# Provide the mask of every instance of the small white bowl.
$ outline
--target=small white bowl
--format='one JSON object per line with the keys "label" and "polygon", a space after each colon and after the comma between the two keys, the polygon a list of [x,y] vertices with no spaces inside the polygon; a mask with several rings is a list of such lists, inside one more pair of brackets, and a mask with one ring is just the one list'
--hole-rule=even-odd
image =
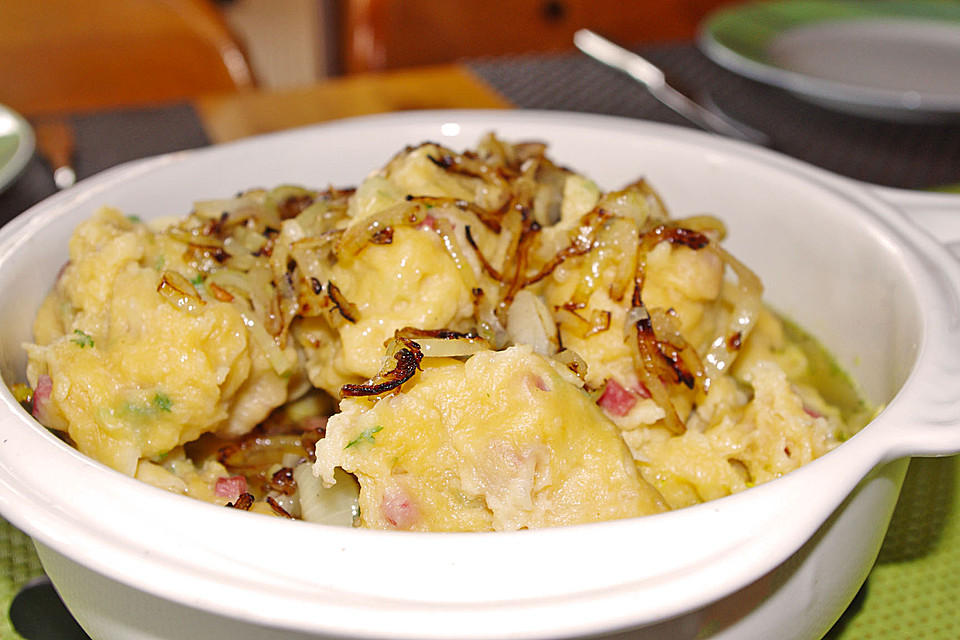
{"label": "small white bowl", "polygon": [[537,138],[549,143],[552,157],[613,189],[645,175],[677,216],[710,211],[728,223],[730,250],[761,275],[769,302],[818,336],[884,411],[849,442],[798,471],[740,494],[684,510],[644,518],[546,530],[496,534],[419,534],[345,529],[259,517],[182,498],[136,482],[79,454],[38,425],[3,388],[0,392],[0,513],[35,539],[44,567],[74,615],[92,636],[103,640],[237,638],[554,638],[620,633],[625,638],[820,638],[848,605],[876,559],[910,456],[960,452],[960,266],[946,248],[869,188],[765,150],[684,129],[600,116],[540,112],[440,111],[352,119],[124,165],[90,179],[41,203],[0,231],[0,369],[7,384],[23,380],[24,351],[34,313],[65,259],[67,240],[75,225],[105,203],[145,218],[187,212],[193,201],[281,183],[352,186],[406,145],[431,140],[459,149],[472,146],[489,130],[509,140]]}

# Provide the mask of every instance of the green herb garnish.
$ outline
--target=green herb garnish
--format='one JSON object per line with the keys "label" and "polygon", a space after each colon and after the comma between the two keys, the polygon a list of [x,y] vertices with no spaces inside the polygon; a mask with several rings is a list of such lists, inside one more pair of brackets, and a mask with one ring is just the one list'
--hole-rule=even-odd
{"label": "green herb garnish", "polygon": [[89,335],[81,330],[77,329],[73,333],[77,336],[70,340],[81,348],[90,347],[94,347],[94,339]]}
{"label": "green herb garnish", "polygon": [[162,411],[169,412],[171,411],[173,403],[172,399],[167,394],[160,392],[156,392],[153,398],[153,405]]}
{"label": "green herb garnish", "polygon": [[361,432],[359,436],[347,444],[343,449],[347,449],[363,442],[367,442],[373,444],[375,441],[374,435],[382,430],[383,426],[375,426]]}

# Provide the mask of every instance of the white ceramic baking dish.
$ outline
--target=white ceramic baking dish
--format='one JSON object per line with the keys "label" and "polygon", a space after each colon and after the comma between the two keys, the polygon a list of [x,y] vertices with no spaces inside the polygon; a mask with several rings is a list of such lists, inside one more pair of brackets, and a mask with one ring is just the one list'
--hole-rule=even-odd
{"label": "white ceramic baking dish", "polygon": [[[553,157],[612,189],[645,175],[662,194],[675,216],[709,211],[728,222],[728,248],[757,271],[766,284],[768,301],[817,335],[861,384],[869,399],[887,406],[877,418],[840,448],[787,476],[732,497],[663,515],[584,526],[500,534],[415,534],[334,528],[262,517],[203,504],[140,484],[84,457],[47,432],[0,388],[0,513],[34,538],[46,570],[74,615],[95,639],[296,638],[561,638],[613,634],[624,638],[807,639],[822,636],[850,602],[876,559],[910,456],[960,452],[960,267],[947,248],[892,204],[901,194],[865,187],[774,153],[689,130],[608,117],[540,112],[415,112],[348,120],[125,165],[103,173],[42,203],[0,230],[0,366],[6,384],[24,379],[21,343],[29,339],[32,316],[65,259],[67,240],[74,226],[104,203],[143,217],[186,213],[192,201],[280,183],[353,185],[405,145],[430,140],[457,148],[472,146],[489,130],[509,139],[534,138],[549,142]],[[944,237],[957,238],[960,224],[947,215],[925,217]]]}

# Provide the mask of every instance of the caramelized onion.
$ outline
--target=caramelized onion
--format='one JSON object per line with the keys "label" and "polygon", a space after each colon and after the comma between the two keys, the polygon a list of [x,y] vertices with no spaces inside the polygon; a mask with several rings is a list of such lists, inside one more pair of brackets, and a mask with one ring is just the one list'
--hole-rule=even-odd
{"label": "caramelized onion", "polygon": [[584,317],[582,310],[582,305],[573,302],[555,307],[555,317],[560,328],[567,333],[582,339],[609,329],[611,325],[611,312],[603,309],[594,309],[589,312],[589,317]]}
{"label": "caramelized onion", "polygon": [[665,361],[675,376],[674,383],[683,385],[690,389],[694,388],[696,381],[702,377],[702,367],[699,357],[696,352],[679,331],[675,321],[675,315],[671,310],[658,309],[648,310],[654,334],[656,338],[658,347]]}
{"label": "caramelized onion", "polygon": [[290,375],[297,363],[294,356],[290,355],[277,344],[276,338],[270,335],[259,321],[250,313],[241,312],[244,323],[254,341],[263,351],[276,374],[282,377]]}
{"label": "caramelized onion", "polygon": [[338,243],[336,251],[338,257],[348,259],[354,257],[368,245],[375,243],[375,239],[382,236],[386,229],[392,229],[398,226],[406,226],[415,227],[423,222],[425,215],[425,208],[416,202],[404,201],[370,216],[363,221],[348,228],[343,234]]}
{"label": "caramelized onion", "polygon": [[466,261],[465,256],[459,241],[456,236],[454,225],[448,220],[444,218],[437,218],[434,222],[434,227],[442,242],[445,249],[457,268],[465,284],[471,289],[475,287],[477,282],[477,275]]}
{"label": "caramelized onion", "polygon": [[667,221],[670,217],[666,206],[659,194],[645,179],[641,178],[627,187],[627,189],[635,190],[643,195],[646,205],[646,209],[643,214],[643,218],[637,220],[641,228],[644,228],[649,222],[654,224]]}
{"label": "caramelized onion", "polygon": [[660,242],[682,245],[694,250],[698,250],[703,248],[710,244],[710,240],[708,236],[702,233],[683,227],[667,225],[659,225],[645,234],[643,241],[645,248],[649,249]]}
{"label": "caramelized onion", "polygon": [[419,369],[423,355],[418,344],[410,339],[399,337],[394,342],[394,347],[392,356],[396,363],[393,368],[386,371],[382,371],[377,377],[361,384],[346,384],[341,387],[340,397],[376,396],[397,389],[405,382],[412,378]]}
{"label": "caramelized onion", "polygon": [[436,155],[427,155],[428,159],[438,167],[452,175],[482,181],[486,187],[486,193],[510,194],[512,190],[510,182],[504,176],[509,172],[509,168],[502,165],[491,165],[478,158],[475,154],[469,153],[458,154],[438,146]]}
{"label": "caramelized onion", "polygon": [[242,493],[235,502],[228,502],[225,506],[246,511],[249,511],[255,502],[255,497],[249,493]]}
{"label": "caramelized onion", "polygon": [[602,239],[604,250],[615,256],[612,260],[615,268],[615,273],[609,288],[610,298],[614,301],[621,301],[630,289],[637,269],[639,248],[638,234],[635,225],[625,218],[615,216],[605,224]]}
{"label": "caramelized onion", "polygon": [[675,371],[665,360],[654,333],[650,316],[644,306],[633,306],[628,313],[628,326],[634,327],[638,359],[637,373],[641,383],[647,390],[652,398],[665,413],[664,426],[677,436],[685,432],[685,426],[676,411],[664,381],[664,375],[669,379],[675,376]]}
{"label": "caramelized onion", "polygon": [[507,305],[512,304],[516,294],[529,284],[526,274],[531,260],[531,256],[537,234],[540,230],[539,224],[523,215],[518,244],[513,254],[513,259],[504,266],[509,266],[507,291],[502,295],[502,304]]}
{"label": "caramelized onion", "polygon": [[[256,429],[239,440],[230,442],[220,447],[217,452],[217,460],[229,470],[248,476],[259,470],[268,469],[283,462],[285,456],[292,454],[305,460],[309,457],[311,445],[316,441],[305,434],[291,434],[271,435],[266,433],[261,429]],[[260,480],[266,484],[269,479],[265,477]]]}
{"label": "caramelized onion", "polygon": [[331,282],[327,282],[327,288],[328,294],[330,299],[341,315],[344,319],[351,323],[356,323],[360,317],[359,310],[354,304],[348,301],[337,286]]}
{"label": "caramelized onion", "polygon": [[495,233],[500,233],[502,212],[492,212],[474,203],[462,199],[445,197],[423,196],[407,196],[407,201],[424,205],[428,209],[440,209],[451,207],[459,211],[472,214],[483,224]]}
{"label": "caramelized onion", "polygon": [[267,504],[268,504],[273,512],[277,515],[288,519],[295,520],[293,516],[283,508],[275,498],[271,496],[267,496],[266,499]]}
{"label": "caramelized onion", "polygon": [[472,290],[474,302],[474,313],[477,323],[477,329],[479,334],[489,340],[494,349],[500,349],[507,345],[507,332],[497,313],[499,302],[495,296],[487,293],[484,289],[478,287]]}
{"label": "caramelized onion", "polygon": [[710,379],[719,375],[729,369],[738,354],[740,346],[755,326],[762,307],[763,286],[758,276],[751,270],[724,249],[714,244],[712,247],[731,268],[737,276],[738,282],[737,292],[738,298],[730,315],[730,321],[725,333],[717,337],[711,345],[703,360],[707,375],[704,389],[709,389]]}
{"label": "caramelized onion", "polygon": [[676,221],[677,225],[687,229],[701,233],[709,237],[715,243],[721,241],[726,237],[727,233],[726,227],[722,220],[712,215],[701,214],[701,215],[692,216]]}
{"label": "caramelized onion", "polygon": [[220,269],[208,274],[203,284],[209,289],[213,285],[224,291],[250,299],[253,294],[251,281],[246,273],[235,269]]}
{"label": "caramelized onion", "polygon": [[509,338],[513,343],[531,345],[536,353],[549,357],[557,352],[559,345],[557,326],[546,305],[540,297],[528,290],[522,290],[517,293],[507,311],[507,333]]}
{"label": "caramelized onion", "polygon": [[581,356],[571,349],[563,349],[554,356],[554,359],[576,374],[580,380],[581,384],[585,383],[588,366]]}
{"label": "caramelized onion", "polygon": [[542,267],[538,273],[526,279],[525,286],[537,283],[551,273],[561,264],[568,259],[588,253],[596,246],[597,236],[600,229],[610,217],[610,214],[602,210],[595,209],[583,217],[580,224],[571,235],[569,244],[558,252],[547,264]]}
{"label": "caramelized onion", "polygon": [[206,303],[200,296],[193,284],[178,272],[169,270],[163,272],[157,291],[169,302],[178,309],[192,313],[198,312]]}
{"label": "caramelized onion", "polygon": [[290,467],[282,467],[271,476],[267,484],[268,489],[283,495],[293,495],[296,491],[297,487],[293,474],[293,469]]}
{"label": "caramelized onion", "polygon": [[504,276],[489,262],[480,249],[475,240],[469,225],[464,228],[466,240],[476,255],[481,266],[486,273],[495,280],[502,281]]}
{"label": "caramelized onion", "polygon": [[477,335],[444,330],[424,330],[407,327],[396,332],[396,339],[407,339],[415,342],[419,347],[423,357],[460,357],[469,356],[481,351],[490,349],[490,341]]}

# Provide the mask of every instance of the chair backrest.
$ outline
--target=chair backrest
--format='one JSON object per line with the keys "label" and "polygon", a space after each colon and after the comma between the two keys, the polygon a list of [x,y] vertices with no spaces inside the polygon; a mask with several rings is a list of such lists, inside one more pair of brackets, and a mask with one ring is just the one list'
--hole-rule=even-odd
{"label": "chair backrest", "polygon": [[348,73],[450,62],[463,58],[537,52],[571,50],[573,33],[580,28],[590,28],[626,44],[692,39],[701,20],[714,8],[736,0],[341,0],[341,26],[339,50],[341,72]]}
{"label": "chair backrest", "polygon": [[213,0],[1,0],[0,5],[0,101],[28,116],[158,103],[185,99],[202,93],[239,90],[254,86],[253,75],[243,50],[231,34]]}

